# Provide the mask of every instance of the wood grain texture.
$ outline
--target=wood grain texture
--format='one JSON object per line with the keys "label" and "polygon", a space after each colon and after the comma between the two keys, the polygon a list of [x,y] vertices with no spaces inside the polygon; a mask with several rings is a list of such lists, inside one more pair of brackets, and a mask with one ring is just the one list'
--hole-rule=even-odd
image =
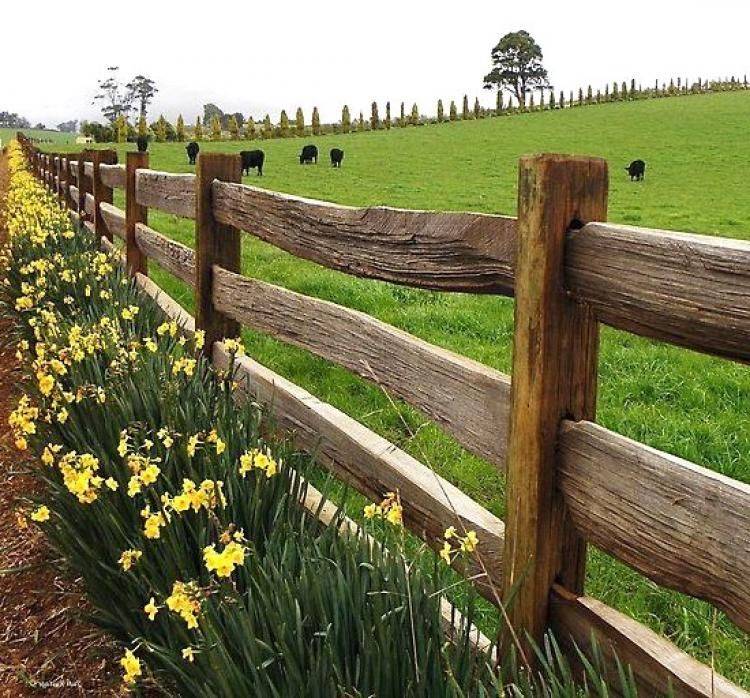
{"label": "wood grain texture", "polygon": [[136,234],[136,229],[139,224],[148,224],[148,209],[137,201],[137,179],[138,171],[142,168],[148,168],[150,154],[138,151],[127,153],[125,169],[125,197],[126,201],[125,242],[128,273],[132,275],[139,274],[148,275],[147,257],[137,243]]}
{"label": "wood grain texture", "polygon": [[[490,580],[478,580],[478,590],[494,603],[498,601],[496,590],[500,582],[503,545],[503,522],[423,464],[345,414],[248,357],[236,358],[238,388],[268,407],[275,419],[277,426],[293,439],[297,447],[310,452],[336,475],[373,501],[380,501],[388,491],[399,492],[403,505],[404,524],[432,547],[442,547],[444,529],[454,525],[459,531],[475,530],[480,541],[478,550]],[[213,354],[214,364],[221,369],[229,368],[231,359],[222,342],[215,342]],[[483,574],[474,558],[469,574]]]}
{"label": "wood grain texture", "polygon": [[592,647],[592,635],[604,656],[610,659],[609,676],[613,682],[618,682],[615,657],[625,665],[631,667],[640,695],[645,697],[670,695],[676,698],[747,698],[750,694],[688,655],[666,639],[638,622],[593,598],[576,596],[557,585],[553,589],[550,605],[551,624],[557,639],[567,651],[568,656],[576,663],[576,647],[588,654]]}
{"label": "wood grain texture", "polygon": [[93,195],[87,192],[85,194],[85,211],[87,215],[92,218],[95,216],[96,207],[95,206],[95,200]]}
{"label": "wood grain texture", "polygon": [[136,243],[143,254],[157,263],[162,267],[191,286],[195,287],[195,251],[159,233],[143,224],[137,223],[135,230],[135,237]]}
{"label": "wood grain texture", "polygon": [[86,162],[84,165],[84,173],[86,177],[93,177],[93,163],[91,162]]}
{"label": "wood grain texture", "polygon": [[77,156],[73,156],[75,157],[70,159],[70,168],[74,179],[78,180],[78,167]]}
{"label": "wood grain texture", "polygon": [[111,240],[112,234],[107,227],[100,210],[101,204],[113,204],[113,190],[102,181],[101,172],[101,168],[102,164],[113,164],[117,162],[117,154],[115,150],[107,149],[109,150],[96,150],[92,151],[92,165],[93,169],[92,180],[92,191],[95,203],[93,216],[94,220],[96,233],[98,237],[105,236]]}
{"label": "wood grain texture", "polygon": [[196,176],[192,174],[175,174],[150,170],[139,170],[136,176],[136,199],[139,205],[157,209],[183,217],[193,219],[195,215],[195,196]]}
{"label": "wood grain texture", "polygon": [[514,218],[470,213],[442,213],[384,208],[353,208],[276,193],[245,185],[214,182],[214,205],[217,220],[246,231],[295,255],[350,274],[435,290],[512,294],[516,222]]}
{"label": "wood grain texture", "polygon": [[240,231],[231,225],[220,222],[216,219],[212,185],[216,179],[235,183],[242,181],[241,156],[216,153],[201,153],[197,161],[195,188],[195,307],[196,327],[205,332],[204,354],[211,358],[213,343],[221,339],[239,336],[241,328],[237,321],[218,311],[213,305],[213,267],[218,265],[233,272],[240,272],[241,244]]}
{"label": "wood grain texture", "polygon": [[111,204],[103,203],[100,206],[100,211],[105,224],[111,233],[121,239],[125,241],[125,212]]}
{"label": "wood grain texture", "polygon": [[565,422],[560,435],[560,485],[573,523],[582,536],[659,584],[708,601],[723,611],[741,628],[750,632],[750,596],[747,589],[750,576],[750,486],[634,441],[589,422]]}
{"label": "wood grain texture", "polygon": [[104,184],[112,188],[125,188],[126,184],[126,178],[125,165],[119,164],[102,164],[100,167],[101,178]]}
{"label": "wood grain texture", "polygon": [[565,236],[574,221],[605,220],[607,211],[608,174],[606,161],[596,158],[576,158],[560,155],[541,155],[522,158],[519,165],[518,209],[519,213],[512,385],[506,484],[506,563],[503,592],[511,624],[530,658],[535,657],[527,636],[541,646],[548,623],[548,603],[550,588],[555,581],[561,581],[571,590],[582,594],[585,577],[586,545],[568,521],[562,497],[556,488],[557,466],[556,439],[563,418],[590,419],[595,415],[599,335],[597,322],[589,309],[568,299],[564,289]]}
{"label": "wood grain texture", "polygon": [[[230,272],[215,265],[214,272],[213,302],[216,308],[239,322],[312,352],[381,385],[384,389],[422,411],[442,426],[469,450],[503,468],[505,459],[510,391],[510,378],[479,363],[432,345],[363,313]],[[184,255],[179,262],[181,268],[185,266]]]}
{"label": "wood grain texture", "polygon": [[78,188],[74,185],[70,185],[69,188],[71,201],[70,202],[71,208],[77,211],[78,207],[79,196],[79,192]]}
{"label": "wood grain texture", "polygon": [[571,235],[567,245],[566,268],[566,284],[572,294],[592,305],[601,321],[622,329],[682,346],[750,363],[750,242],[723,238],[593,223]]}

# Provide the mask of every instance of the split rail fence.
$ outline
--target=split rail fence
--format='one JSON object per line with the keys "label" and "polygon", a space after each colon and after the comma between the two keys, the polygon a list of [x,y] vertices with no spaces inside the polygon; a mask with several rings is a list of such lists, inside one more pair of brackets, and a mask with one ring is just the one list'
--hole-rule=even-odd
{"label": "split rail fence", "polygon": [[[312,352],[378,384],[430,417],[466,448],[506,473],[506,521],[502,521],[400,448],[247,356],[236,360],[245,391],[272,408],[278,424],[304,449],[315,450],[322,464],[369,498],[378,501],[387,490],[401,493],[406,527],[437,548],[447,526],[476,530],[480,543],[469,574],[478,575],[477,589],[495,604],[506,604],[509,622],[523,645],[551,628],[574,660],[574,644],[586,651],[594,637],[603,652],[631,666],[642,695],[738,696],[746,693],[653,631],[584,593],[586,546],[591,543],[658,584],[711,603],[746,633],[750,626],[750,486],[608,430],[596,423],[597,363],[600,324],[740,362],[750,363],[750,242],[607,224],[608,171],[604,160],[552,155],[528,156],[520,160],[518,218],[490,215],[347,207],[284,195],[241,184],[240,158],[236,155],[200,154],[196,175],[152,171],[146,153],[128,153],[126,164],[118,164],[115,151],[91,150],[77,154],[43,153],[20,136],[34,172],[78,218],[110,247],[114,236],[124,241],[126,267],[170,315],[206,332],[205,352],[219,367],[231,361],[222,341],[245,325]],[[512,377],[440,348],[357,311],[240,275],[240,231],[245,231],[292,254],[348,274],[431,290],[515,296],[515,317]],[[195,289],[195,321],[147,277],[149,258]],[[147,226],[149,207],[195,220],[196,239],[194,251]],[[125,189],[126,211],[112,206],[113,188]]]}

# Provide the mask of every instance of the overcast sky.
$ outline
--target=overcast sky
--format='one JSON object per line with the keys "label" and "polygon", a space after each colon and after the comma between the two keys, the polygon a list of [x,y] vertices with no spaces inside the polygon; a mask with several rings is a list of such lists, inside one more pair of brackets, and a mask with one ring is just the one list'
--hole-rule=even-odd
{"label": "overcast sky", "polygon": [[493,1],[353,0],[214,2],[131,1],[105,3],[80,0],[73,3],[5,3],[2,10],[3,29],[0,41],[0,108],[49,125],[73,118],[100,119],[92,100],[98,79],[105,76],[107,65],[119,65],[123,79],[142,73],[154,79],[160,89],[149,116],[164,113],[171,121],[181,112],[191,124],[206,102],[215,102],[226,112],[237,111],[257,117],[303,106],[308,122],[312,106],[319,106],[323,121],[338,121],[342,104],[348,103],[355,117],[361,109],[368,115],[371,102],[399,104],[417,102],[423,114],[434,114],[437,98],[460,100],[464,92],[490,106],[495,96],[482,89],[482,78],[490,67],[490,51],[504,33],[524,28],[541,44],[552,84],[566,92],[591,83],[595,88],[634,77],[645,85],[677,75],[691,79],[750,73],[748,35],[750,4],[745,0],[714,0],[710,2],[643,0]]}

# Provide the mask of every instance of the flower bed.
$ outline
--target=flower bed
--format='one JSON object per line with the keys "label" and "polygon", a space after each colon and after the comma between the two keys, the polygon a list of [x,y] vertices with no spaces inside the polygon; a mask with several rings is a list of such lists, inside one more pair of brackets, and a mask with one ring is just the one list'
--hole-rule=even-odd
{"label": "flower bed", "polygon": [[[472,595],[464,624],[449,633],[440,610],[449,576],[445,564],[413,565],[402,553],[401,506],[396,493],[367,508],[364,515],[394,546],[377,546],[363,533],[342,534],[337,526],[323,526],[303,508],[310,459],[269,436],[272,430],[259,406],[234,402],[232,375],[216,372],[199,354],[201,335],[189,340],[122,271],[117,259],[99,251],[90,233],[72,228],[68,216],[25,168],[19,147],[11,144],[8,219],[9,244],[2,261],[5,271],[0,304],[17,319],[19,356],[29,372],[11,422],[17,448],[39,454],[38,476],[44,483],[44,498],[18,513],[41,527],[74,574],[81,577],[95,610],[95,620],[123,642],[123,681],[132,689],[150,675],[165,691],[199,696],[430,696],[499,695],[511,686],[522,696],[543,681],[511,668],[503,673],[471,641]],[[577,694],[571,674],[552,642],[542,657],[547,681],[558,687],[556,695]],[[476,545],[475,537],[448,531],[442,555],[447,561]]]}

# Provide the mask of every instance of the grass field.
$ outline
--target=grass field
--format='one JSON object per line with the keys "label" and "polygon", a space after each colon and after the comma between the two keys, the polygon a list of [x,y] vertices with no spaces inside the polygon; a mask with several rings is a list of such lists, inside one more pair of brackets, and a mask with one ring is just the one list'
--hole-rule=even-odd
{"label": "grass field", "polygon": [[[75,144],[76,134],[62,133],[55,131],[32,129],[20,129],[28,138],[48,139],[52,140],[56,147],[57,145],[65,146]],[[7,144],[11,139],[15,138],[18,129],[10,128],[0,128],[0,139],[3,145]]]}
{"label": "grass field", "polygon": [[[515,213],[517,160],[521,154],[547,151],[597,155],[610,160],[610,221],[750,239],[750,199],[746,193],[750,170],[750,93],[742,92],[606,105],[496,119],[361,134],[247,143],[204,143],[203,150],[238,150],[261,146],[266,152],[266,175],[245,180],[272,189],[354,205],[388,204],[399,207]],[[604,329],[600,366],[599,421],[611,429],[750,483],[750,374],[745,367]],[[299,260],[245,235],[243,251],[244,273],[361,310],[425,339],[505,371],[510,371],[513,312],[512,300],[416,291],[378,282],[356,280]],[[371,427],[427,463],[499,515],[503,513],[503,480],[494,467],[472,456],[414,411],[399,405],[399,415],[379,389],[322,360],[258,334],[245,333],[249,354]],[[716,669],[750,689],[750,650],[746,637],[707,605],[661,589],[596,550],[591,553],[587,591],[666,634],[685,649],[706,662],[715,656]],[[151,167],[171,171],[190,171],[182,144],[153,144]],[[193,222],[152,212],[150,220],[153,227],[190,245],[193,240]],[[303,142],[317,142],[323,156],[319,165],[301,167],[295,158]],[[644,158],[649,165],[644,183],[630,183],[623,169],[634,158]],[[189,290],[156,269],[153,277],[190,307]],[[341,171],[327,165],[327,151],[337,145],[347,152]],[[403,427],[402,416],[416,434]]]}

